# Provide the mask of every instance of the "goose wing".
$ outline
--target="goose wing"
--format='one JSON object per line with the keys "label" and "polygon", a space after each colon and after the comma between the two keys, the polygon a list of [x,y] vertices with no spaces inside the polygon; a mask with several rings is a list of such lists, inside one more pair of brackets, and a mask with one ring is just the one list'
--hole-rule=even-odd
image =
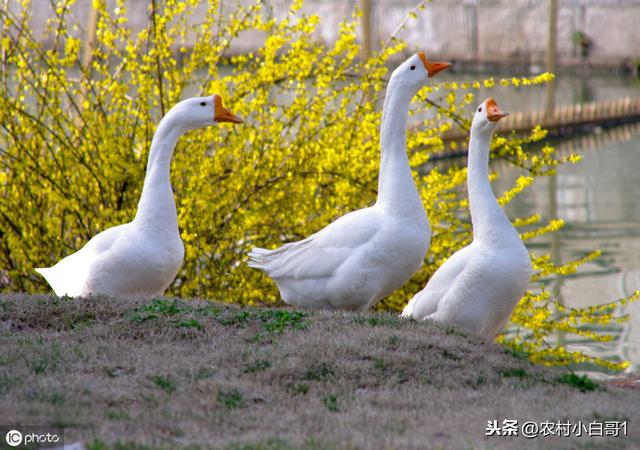
{"label": "goose wing", "polygon": [[440,301],[456,282],[459,276],[464,270],[470,258],[472,250],[470,246],[467,246],[455,253],[441,265],[428,282],[424,289],[415,295],[404,309],[402,313],[402,317],[412,317],[416,319],[424,319],[437,310]]}
{"label": "goose wing", "polygon": [[302,279],[330,277],[335,271],[339,269],[356,250],[370,241],[380,228],[378,213],[370,207],[350,213],[338,219],[320,231],[301,241],[286,244],[276,250],[268,250],[260,248],[254,248],[249,254],[249,266],[262,270],[274,279],[281,278],[289,278]]}

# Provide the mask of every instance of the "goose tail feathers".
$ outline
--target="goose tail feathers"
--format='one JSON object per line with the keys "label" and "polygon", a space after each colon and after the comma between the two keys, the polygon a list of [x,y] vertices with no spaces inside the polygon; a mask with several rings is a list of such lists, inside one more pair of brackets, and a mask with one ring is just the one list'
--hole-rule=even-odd
{"label": "goose tail feathers", "polygon": [[266,249],[254,247],[248,254],[249,259],[247,263],[249,267],[256,268],[256,269],[265,270],[267,262],[267,258],[271,251]]}
{"label": "goose tail feathers", "polygon": [[64,277],[61,277],[59,272],[55,267],[43,268],[35,268],[35,271],[45,278],[45,279],[59,298],[66,295],[71,296],[78,296],[80,292],[73,292],[74,290],[69,284],[70,280]]}

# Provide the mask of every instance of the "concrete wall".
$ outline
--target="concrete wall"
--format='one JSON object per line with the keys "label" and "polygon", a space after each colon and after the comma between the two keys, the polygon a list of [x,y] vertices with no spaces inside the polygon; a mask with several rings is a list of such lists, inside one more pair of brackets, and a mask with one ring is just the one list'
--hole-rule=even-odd
{"label": "concrete wall", "polygon": [[[423,11],[419,11],[417,19],[409,21],[399,36],[409,42],[411,50],[423,49],[432,55],[459,60],[492,61],[506,60],[535,63],[542,61],[546,48],[548,0],[432,0]],[[581,30],[591,42],[588,61],[596,65],[618,65],[624,60],[640,59],[640,0],[559,0],[558,48],[560,64],[580,61],[579,48],[572,37]],[[408,0],[370,0],[372,37],[374,44],[387,39],[406,15],[419,2]],[[318,38],[330,43],[335,39],[339,22],[349,17],[359,1],[306,0],[304,12],[317,14],[321,17]],[[149,0],[127,0],[131,26],[135,29],[147,26]],[[33,0],[33,30],[42,30],[45,21],[51,14],[50,0]],[[237,41],[231,52],[241,52],[256,48],[263,39],[258,33],[251,33]],[[78,0],[72,15],[81,24],[85,23],[92,0]],[[267,2],[279,17],[286,13],[289,2],[285,0],[272,0]],[[226,1],[226,15],[236,2]],[[240,0],[240,3],[253,3],[255,0]],[[207,0],[203,0],[200,10],[205,7]],[[8,0],[15,5],[16,0]]]}

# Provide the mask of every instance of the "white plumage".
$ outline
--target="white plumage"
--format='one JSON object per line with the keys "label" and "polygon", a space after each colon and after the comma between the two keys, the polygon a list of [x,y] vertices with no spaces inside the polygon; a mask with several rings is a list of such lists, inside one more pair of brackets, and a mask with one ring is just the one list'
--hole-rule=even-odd
{"label": "white plumage", "polygon": [[78,251],[66,257],[50,268],[40,268],[36,269],[47,281],[58,296],[68,295],[73,297],[94,294],[116,295],[127,294],[139,294],[160,295],[166,290],[176,276],[184,256],[184,247],[179,233],[176,210],[169,175],[171,158],[178,138],[187,131],[211,125],[216,122],[242,122],[223,106],[219,95],[206,97],[190,98],[174,106],[162,119],[154,135],[150,151],[145,180],[136,215],[132,222],[107,229],[94,237]]}
{"label": "white plumage", "polygon": [[377,202],[371,207],[349,213],[306,239],[288,244],[274,250],[255,248],[249,253],[249,265],[263,271],[276,281],[284,302],[301,307],[336,309],[365,310],[404,284],[422,264],[430,243],[430,228],[423,205],[414,183],[406,152],[406,121],[411,100],[421,87],[436,73],[447,68],[451,64],[430,62],[421,51],[407,60],[394,71],[389,82],[384,104],[381,131],[381,160]]}
{"label": "white plumage", "polygon": [[473,240],[471,244],[455,253],[437,270],[424,289],[413,297],[401,315],[421,319],[429,319],[457,326],[488,338],[497,336],[526,290],[532,271],[529,255],[517,232],[499,205],[491,189],[488,174],[488,165],[491,139],[498,121],[506,115],[498,107],[491,97],[481,104],[475,114],[472,125],[468,159],[468,189],[473,231]]}

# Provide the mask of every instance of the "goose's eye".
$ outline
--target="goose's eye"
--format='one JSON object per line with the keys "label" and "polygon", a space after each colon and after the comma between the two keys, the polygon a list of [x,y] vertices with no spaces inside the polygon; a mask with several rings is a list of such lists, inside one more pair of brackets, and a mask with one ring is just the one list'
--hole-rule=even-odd
{"label": "goose's eye", "polygon": [[204,106],[202,107],[206,106],[206,102],[202,102],[201,101],[200,106]]}
{"label": "goose's eye", "polygon": [[478,112],[482,112],[482,107],[479,107],[478,110]]}
{"label": "goose's eye", "polygon": [[416,69],[416,67],[417,66],[413,65],[410,67],[410,71],[411,69],[412,71]]}

